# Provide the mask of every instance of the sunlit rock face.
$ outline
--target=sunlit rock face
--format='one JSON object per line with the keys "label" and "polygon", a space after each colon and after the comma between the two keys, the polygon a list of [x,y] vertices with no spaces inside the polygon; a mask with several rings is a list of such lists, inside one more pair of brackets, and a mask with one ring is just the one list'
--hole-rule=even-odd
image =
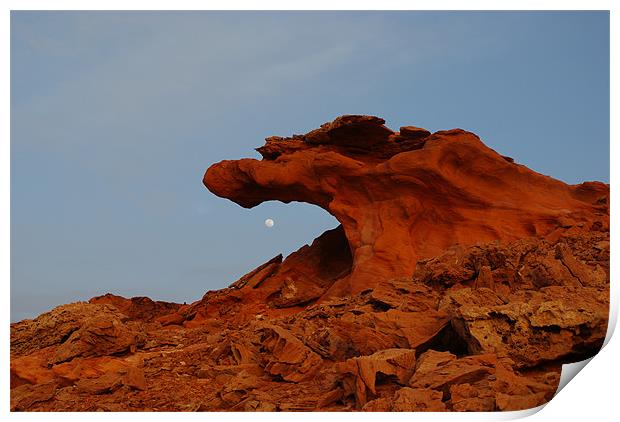
{"label": "sunlit rock face", "polygon": [[571,185],[535,172],[488,148],[475,134],[459,129],[431,133],[415,126],[406,126],[395,132],[387,128],[383,119],[372,116],[342,116],[304,135],[295,135],[289,138],[271,137],[258,150],[263,160],[245,159],[219,162],[210,167],[204,177],[204,185],[214,193],[249,208],[268,200],[307,202],[322,207],[341,222],[353,258],[351,274],[334,284],[329,293],[337,295],[360,292],[382,280],[412,274],[419,259],[429,258],[456,244],[465,246],[495,240],[507,242],[532,236],[555,236],[567,226],[589,227],[593,224],[607,224],[605,199],[610,191],[607,185],[595,182]]}

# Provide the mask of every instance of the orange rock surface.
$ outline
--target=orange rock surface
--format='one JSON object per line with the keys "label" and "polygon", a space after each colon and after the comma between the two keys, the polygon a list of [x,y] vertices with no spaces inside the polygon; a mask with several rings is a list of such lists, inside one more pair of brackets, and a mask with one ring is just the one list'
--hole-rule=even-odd
{"label": "orange rock surface", "polygon": [[217,163],[207,170],[203,182],[214,193],[249,208],[267,200],[302,201],[319,205],[342,223],[285,258],[280,254],[221,290],[207,292],[201,299],[187,305],[108,295],[58,307],[33,319],[11,324],[11,409],[30,411],[103,410],[232,411],[499,411],[525,409],[546,403],[556,392],[562,364],[590,357],[600,349],[606,333],[609,303],[609,185],[597,182],[569,185],[539,174],[486,147],[476,135],[459,129],[434,133],[409,125],[394,133],[376,116],[343,116],[307,134],[286,138],[272,137],[259,149],[263,160],[246,159]]}
{"label": "orange rock surface", "polygon": [[351,274],[341,278],[330,290],[335,295],[359,293],[382,279],[411,275],[418,260],[435,256],[454,244],[468,245],[496,240],[507,242],[531,236],[541,237],[551,235],[563,226],[606,221],[601,215],[606,205],[597,202],[605,199],[609,189],[603,183],[588,183],[572,186],[535,172],[489,149],[475,134],[458,129],[433,133],[409,126],[396,133],[385,127],[383,119],[370,116],[343,116],[307,134],[286,138],[272,137],[258,150],[263,160],[246,159],[220,162],[210,167],[204,177],[204,184],[214,193],[249,208],[268,200],[307,202],[321,207],[334,216],[342,225],[352,256]]}

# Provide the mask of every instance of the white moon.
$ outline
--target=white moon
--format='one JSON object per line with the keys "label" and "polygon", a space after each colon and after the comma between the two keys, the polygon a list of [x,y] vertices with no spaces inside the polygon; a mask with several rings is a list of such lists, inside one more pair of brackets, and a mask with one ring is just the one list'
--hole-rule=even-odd
{"label": "white moon", "polygon": [[267,218],[264,223],[266,227],[270,228],[274,226],[274,220],[270,218]]}

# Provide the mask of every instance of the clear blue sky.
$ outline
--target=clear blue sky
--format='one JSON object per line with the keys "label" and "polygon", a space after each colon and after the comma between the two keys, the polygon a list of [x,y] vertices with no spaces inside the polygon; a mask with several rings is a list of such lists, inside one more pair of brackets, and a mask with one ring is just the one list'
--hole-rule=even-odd
{"label": "clear blue sky", "polygon": [[[266,136],[304,133],[341,114],[373,114],[385,118],[390,128],[413,124],[433,131],[458,127],[476,132],[489,146],[538,171],[571,183],[594,179],[609,182],[609,16],[607,12],[328,12],[320,13],[246,12],[128,13],[104,12],[11,12],[11,320],[30,318],[55,306],[109,292],[126,296],[146,295],[154,299],[187,302],[199,299],[207,290],[221,288],[280,252],[290,253],[338,223],[320,208],[304,204],[267,203],[249,211],[209,193],[200,182],[207,166],[220,160],[254,156]],[[277,222],[271,230],[262,223],[269,216]]]}

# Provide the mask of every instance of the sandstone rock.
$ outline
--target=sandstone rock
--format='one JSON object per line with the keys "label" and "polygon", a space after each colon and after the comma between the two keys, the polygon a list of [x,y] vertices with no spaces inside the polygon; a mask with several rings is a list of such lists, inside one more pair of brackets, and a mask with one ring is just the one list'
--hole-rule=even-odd
{"label": "sandstone rock", "polygon": [[429,341],[434,337],[449,324],[449,318],[447,314],[433,310],[414,312],[408,312],[390,309],[386,312],[373,314],[374,323],[377,331],[382,332],[393,333],[407,340],[408,347],[415,348]]}
{"label": "sandstone rock", "polygon": [[11,356],[18,356],[30,353],[43,348],[63,343],[76,331],[82,327],[85,320],[96,316],[101,319],[113,319],[118,320],[123,317],[116,309],[107,305],[98,305],[79,302],[56,307],[51,311],[42,314],[33,320],[25,320],[11,325]]}
{"label": "sandstone rock", "polygon": [[368,402],[363,406],[361,410],[368,412],[387,412],[392,411],[393,401],[391,398],[385,397],[381,397]]}
{"label": "sandstone rock", "polygon": [[303,305],[318,299],[325,291],[325,289],[313,283],[311,279],[300,274],[295,280],[289,277],[285,278],[281,287],[276,297],[272,300],[271,304],[276,307],[282,308]]}
{"label": "sandstone rock", "polygon": [[298,382],[311,379],[319,368],[321,361],[320,357],[289,332],[280,327],[273,325],[264,324],[258,328],[261,338],[261,342],[270,352],[265,365],[265,370],[272,375],[278,376],[287,381]]}
{"label": "sandstone rock", "polygon": [[415,365],[415,350],[403,349],[386,349],[369,356],[364,356],[347,360],[341,367],[340,371],[346,374],[350,374],[352,378],[348,384],[351,391],[353,384],[357,403],[360,408],[367,403],[368,392],[375,397],[377,393],[376,386],[377,375],[395,377],[395,381],[401,385],[405,385],[413,373]]}
{"label": "sandstone rock", "polygon": [[[184,327],[203,327],[207,324],[215,325],[220,320],[232,321],[241,324],[273,314],[273,308],[281,309],[294,308],[300,310],[323,294],[334,282],[347,276],[351,269],[351,257],[342,225],[322,234],[310,245],[306,245],[290,255],[280,264],[272,260],[245,276],[233,287],[217,291],[207,292],[201,300],[188,306],[183,314],[185,318]],[[239,288],[242,284],[246,288]]]}
{"label": "sandstone rock", "polygon": [[103,394],[110,393],[119,388],[123,385],[123,378],[121,374],[114,372],[109,372],[97,378],[83,379],[76,382],[76,385],[79,391],[88,394]]}
{"label": "sandstone rock", "polygon": [[249,347],[252,345],[243,342],[243,340],[236,338],[227,338],[216,344],[211,349],[210,358],[220,365],[239,365],[256,363],[256,359],[253,348]]}
{"label": "sandstone rock", "polygon": [[361,410],[368,411],[386,412],[391,411],[410,412],[423,411],[430,411],[435,412],[442,411],[446,411],[445,405],[442,401],[442,393],[438,391],[427,389],[414,389],[405,387],[398,390],[393,397],[384,397],[370,401]]}
{"label": "sandstone rock", "polygon": [[486,412],[495,410],[496,403],[494,392],[489,388],[481,388],[478,385],[465,383],[466,384],[456,384],[450,387],[450,403],[454,411],[465,411]]}
{"label": "sandstone rock", "polygon": [[254,397],[249,397],[235,405],[231,410],[236,411],[264,412],[273,412],[277,410],[277,405],[267,400],[263,401],[258,399]]}
{"label": "sandstone rock", "polygon": [[429,131],[425,129],[413,126],[405,126],[400,128],[400,135],[406,138],[415,139],[425,138],[431,135]]}
{"label": "sandstone rock", "polygon": [[501,303],[499,299],[487,301],[487,305],[481,305],[477,299],[480,295],[469,289],[459,291],[461,305],[454,312],[453,324],[468,344],[470,351],[475,353],[488,352],[498,353],[509,356],[520,366],[534,366],[542,362],[582,353],[583,350],[599,350],[605,337],[608,314],[608,294],[591,288],[574,289],[563,287],[550,287],[542,290],[511,295],[507,304]]}
{"label": "sandstone rock", "polygon": [[278,308],[283,308],[307,304],[319,298],[337,280],[347,276],[351,270],[351,256],[343,228],[339,226],[322,234],[309,246],[304,246],[286,258],[276,273],[269,277],[268,285],[273,285],[276,290],[266,300]]}
{"label": "sandstone rock", "polygon": [[297,145],[294,151],[283,149],[276,159],[224,161],[210,167],[204,177],[204,183],[214,193],[249,208],[268,200],[301,201],[320,206],[337,218],[343,226],[353,259],[351,275],[335,284],[326,294],[356,293],[374,285],[380,280],[413,274],[417,260],[435,256],[454,244],[468,245],[495,240],[505,242],[533,236],[544,236],[559,228],[558,219],[570,217],[576,223],[594,221],[600,207],[593,198],[608,195],[608,186],[598,183],[571,186],[510,162],[483,144],[476,135],[462,130],[440,131],[425,138],[423,147],[410,150],[402,149],[387,157],[378,152],[377,148],[401,148],[389,138],[393,133],[383,125],[384,120],[371,116],[343,116],[306,135],[277,143],[286,144],[292,141]]}
{"label": "sandstone rock", "polygon": [[136,334],[117,318],[102,318],[98,314],[83,321],[81,327],[72,333],[67,340],[58,347],[51,363],[59,363],[67,361],[79,356],[86,357],[107,355],[129,351],[131,347],[135,347],[137,341]]}
{"label": "sandstone rock", "polygon": [[495,290],[494,280],[493,277],[490,266],[485,265],[481,267],[477,277],[475,281],[475,287],[478,288],[483,288],[481,287],[492,289],[490,290]]}
{"label": "sandstone rock", "polygon": [[74,383],[80,392],[97,395],[111,393],[115,391],[123,385],[135,390],[147,390],[147,385],[143,369],[137,367],[132,365],[128,365],[116,370],[110,370],[97,377],[79,379]]}
{"label": "sandstone rock", "polygon": [[154,320],[158,322],[163,326],[172,325],[180,325],[185,321],[185,317],[177,312],[173,312],[159,317]]}
{"label": "sandstone rock", "polygon": [[131,319],[143,321],[151,321],[157,318],[160,318],[168,314],[176,311],[180,309],[181,305],[175,303],[159,301],[154,301],[147,297],[134,297],[129,299],[109,293],[105,295],[96,297],[90,299],[88,303],[99,304],[108,304],[114,306],[117,310],[126,315]]}
{"label": "sandstone rock", "polygon": [[413,376],[409,382],[409,385],[414,388],[429,388],[437,390],[441,390],[447,393],[452,385],[457,384],[475,382],[495,372],[496,359],[494,355],[477,355],[458,359],[453,355],[447,352],[437,352],[433,350],[429,350],[420,356]]}
{"label": "sandstone rock", "polygon": [[353,297],[346,301],[332,301],[312,306],[300,312],[291,327],[299,338],[303,338],[306,345],[322,357],[338,361],[362,355],[370,355],[381,350],[393,348],[413,348],[440,340],[442,333],[450,324],[450,318],[446,313],[436,310],[439,297],[429,288],[421,284],[403,280],[389,280],[381,286]]}
{"label": "sandstone rock", "polygon": [[382,119],[374,116],[347,115],[336,118],[333,122],[327,123],[303,136],[303,141],[312,144],[328,144],[353,147],[366,148],[376,144],[386,142],[392,131],[382,125],[386,122]]}
{"label": "sandstone rock", "polygon": [[389,376],[395,376],[398,382],[402,384],[406,383],[412,374],[415,366],[415,351],[404,349],[386,349],[369,356],[365,356],[353,359],[356,361],[359,375],[369,390],[374,394],[376,393],[375,386],[376,377],[378,373]]}
{"label": "sandstone rock", "polygon": [[58,387],[56,383],[52,381],[43,384],[33,385],[28,384],[20,386],[11,390],[11,394],[10,411],[22,411],[27,410],[35,404],[51,400],[55,395]]}
{"label": "sandstone rock", "polygon": [[545,393],[539,393],[522,396],[512,396],[500,393],[498,393],[496,400],[498,409],[504,411],[513,411],[530,409],[544,404],[548,401]]}
{"label": "sandstone rock", "polygon": [[556,246],[556,258],[560,259],[563,265],[567,268],[571,275],[577,279],[580,285],[595,287],[601,284],[596,278],[591,276],[593,271],[584,264],[576,260],[566,245],[562,243],[558,243]]}
{"label": "sandstone rock", "polygon": [[240,366],[238,371],[231,373],[227,371],[222,373],[214,379],[220,380],[223,387],[219,394],[222,401],[232,407],[232,409],[243,410],[255,410],[259,407],[264,408],[266,405],[261,406],[260,400],[255,403],[248,403],[248,400],[252,400],[256,399],[256,395],[250,393],[255,389],[261,385],[261,381],[257,376],[255,371],[249,370],[244,366]]}
{"label": "sandstone rock", "polygon": [[261,282],[272,275],[279,267],[282,262],[282,254],[280,254],[243,276],[231,285],[230,287],[237,288],[241,288],[247,285],[253,288],[257,288]]}
{"label": "sandstone rock", "polygon": [[559,382],[561,368],[559,364],[555,371],[546,373],[541,377],[536,377],[519,375],[504,363],[497,366],[496,371],[497,378],[485,388],[478,387],[481,396],[485,396],[489,394],[490,389],[495,398],[496,410],[523,410],[539,406],[551,400],[557,390],[557,386]]}
{"label": "sandstone rock", "polygon": [[445,406],[442,400],[442,395],[440,392],[428,389],[414,389],[406,387],[397,391],[394,399],[394,403],[391,410],[394,411],[403,411],[407,412],[418,411],[446,411]]}
{"label": "sandstone rock", "polygon": [[125,385],[131,388],[138,390],[147,390],[147,383],[145,378],[144,371],[140,368],[130,366],[123,375],[122,380],[123,385]]}

